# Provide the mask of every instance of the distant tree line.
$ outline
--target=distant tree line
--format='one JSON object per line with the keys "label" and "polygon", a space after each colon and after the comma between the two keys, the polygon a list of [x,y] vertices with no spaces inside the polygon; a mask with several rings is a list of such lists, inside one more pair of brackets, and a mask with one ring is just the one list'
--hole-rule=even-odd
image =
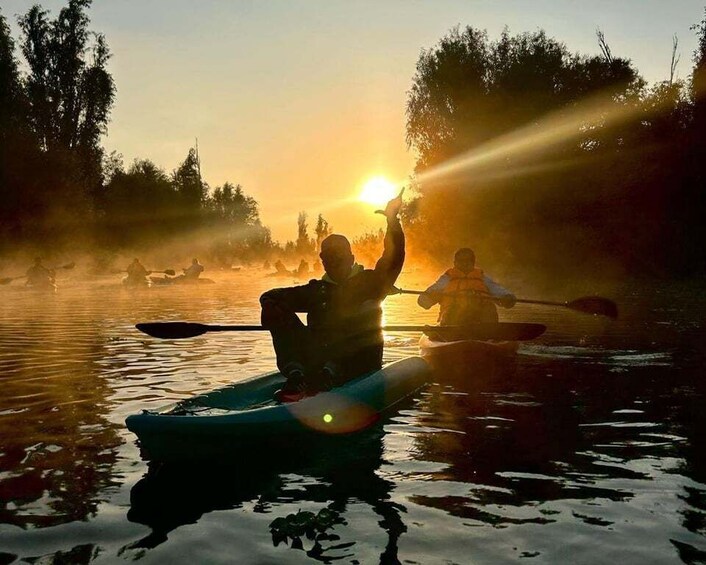
{"label": "distant tree line", "polygon": [[701,217],[706,205],[706,18],[694,28],[699,40],[689,80],[675,79],[679,48],[675,38],[669,79],[649,87],[630,61],[613,54],[603,34],[598,32],[599,54],[588,56],[571,53],[565,45],[541,31],[511,35],[506,29],[495,42],[485,32],[471,27],[451,30],[436,46],[421,53],[407,102],[407,142],[416,152],[415,184],[421,196],[408,209],[413,246],[431,256],[448,259],[454,248],[463,245],[477,248],[487,264],[496,263],[540,270],[603,274],[689,275],[706,269],[706,225]]}
{"label": "distant tree line", "polygon": [[141,249],[186,236],[225,264],[236,258],[247,259],[276,249],[269,230],[261,224],[257,202],[245,193],[242,186],[228,183],[211,190],[201,177],[196,150],[190,149],[185,159],[170,175],[149,160],[137,160],[126,168],[118,154],[107,155],[99,142],[107,127],[116,92],[114,81],[106,67],[110,54],[104,35],[91,32],[87,12],[92,0],[70,0],[54,19],[37,4],[17,19],[21,30],[19,47],[26,71],[21,72],[7,20],[0,11],[0,252],[8,252],[20,245],[46,252],[77,244],[109,251]]}

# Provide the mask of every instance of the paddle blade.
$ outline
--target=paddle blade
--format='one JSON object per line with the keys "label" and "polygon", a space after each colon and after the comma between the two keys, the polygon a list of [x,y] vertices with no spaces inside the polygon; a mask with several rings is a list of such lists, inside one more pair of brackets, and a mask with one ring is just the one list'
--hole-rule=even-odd
{"label": "paddle blade", "polygon": [[182,339],[194,337],[204,334],[209,331],[207,326],[203,324],[186,322],[154,322],[152,323],[139,323],[135,326],[138,330],[150,336],[162,339]]}
{"label": "paddle blade", "polygon": [[462,340],[466,339],[496,341],[526,341],[541,336],[546,330],[546,326],[542,324],[530,323],[508,323],[481,323],[462,326],[428,326],[424,333],[433,338],[435,334],[442,336],[446,340]]}
{"label": "paddle blade", "polygon": [[613,319],[618,319],[618,309],[616,303],[608,299],[598,296],[586,296],[566,303],[566,307],[567,307],[573,310],[589,314],[606,316]]}
{"label": "paddle blade", "polygon": [[163,271],[165,275],[174,276],[175,274],[175,270],[171,269],[168,269]]}
{"label": "paddle blade", "polygon": [[0,279],[0,285],[6,285],[13,281],[15,279],[12,277],[6,277],[8,278],[4,278]]}
{"label": "paddle blade", "polygon": [[75,262],[70,262],[72,263],[69,263],[60,267],[61,269],[70,270],[74,268],[75,266]]}

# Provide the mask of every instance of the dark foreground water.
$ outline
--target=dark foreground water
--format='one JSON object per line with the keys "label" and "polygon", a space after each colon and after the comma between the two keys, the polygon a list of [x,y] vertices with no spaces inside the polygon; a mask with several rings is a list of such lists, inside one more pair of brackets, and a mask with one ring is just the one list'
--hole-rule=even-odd
{"label": "dark foreground water", "polygon": [[[280,453],[263,444],[257,451],[239,451],[235,444],[230,461],[188,466],[154,466],[142,461],[134,436],[123,426],[127,415],[273,369],[274,359],[268,337],[264,333],[212,335],[176,342],[154,340],[133,330],[137,321],[179,319],[210,322],[258,323],[257,296],[274,282],[254,270],[219,277],[218,284],[197,288],[154,288],[130,293],[111,280],[84,282],[65,280],[57,295],[38,294],[14,285],[0,288],[0,563],[111,563],[136,560],[146,563],[501,563],[521,560],[539,563],[706,563],[706,438],[704,301],[698,292],[666,290],[659,293],[622,289],[620,300],[624,319],[615,323],[569,312],[516,307],[506,319],[544,322],[551,328],[543,338],[521,347],[516,363],[449,368],[436,372],[430,385],[379,426],[361,435]],[[435,314],[421,311],[410,296],[387,299],[387,323],[432,322]],[[386,362],[417,353],[417,335],[389,334]],[[412,288],[423,285],[411,272],[401,282]]]}

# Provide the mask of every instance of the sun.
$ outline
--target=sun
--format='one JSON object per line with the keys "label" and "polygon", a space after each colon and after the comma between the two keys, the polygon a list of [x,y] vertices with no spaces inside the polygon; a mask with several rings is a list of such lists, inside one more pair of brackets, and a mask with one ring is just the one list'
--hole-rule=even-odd
{"label": "sun", "polygon": [[359,198],[360,201],[376,206],[381,206],[397,195],[398,189],[396,185],[382,176],[375,176],[366,181],[362,188]]}

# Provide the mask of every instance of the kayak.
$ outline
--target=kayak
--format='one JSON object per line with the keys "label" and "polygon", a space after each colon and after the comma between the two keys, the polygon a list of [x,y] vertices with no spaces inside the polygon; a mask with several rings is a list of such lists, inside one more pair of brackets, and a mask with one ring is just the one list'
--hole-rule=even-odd
{"label": "kayak", "polygon": [[175,284],[182,285],[184,284],[189,285],[198,284],[196,285],[205,284],[215,284],[214,280],[208,278],[188,279],[178,277],[170,278],[166,277],[150,277],[152,284],[159,285],[173,285]]}
{"label": "kayak", "polygon": [[44,282],[46,283],[32,284],[28,284],[25,288],[36,291],[49,292],[55,292],[59,289],[55,282]]}
{"label": "kayak", "polygon": [[444,341],[436,341],[425,335],[420,340],[419,346],[422,357],[427,358],[447,357],[452,358],[460,357],[467,358],[509,357],[514,356],[517,352],[519,344],[517,341],[464,340]]}
{"label": "kayak", "polygon": [[136,280],[125,277],[122,281],[123,286],[131,288],[147,288],[151,286],[151,282],[146,279],[140,279]]}
{"label": "kayak", "polygon": [[383,414],[425,385],[430,374],[430,368],[424,359],[414,356],[391,363],[378,370],[352,380],[339,387],[291,403],[281,403],[275,400],[275,393],[285,384],[285,379],[279,371],[258,376],[151,411],[129,416],[126,420],[127,428],[138,436],[144,455],[149,459],[162,461],[214,457],[227,457],[248,446],[262,447],[278,440],[286,442],[294,438],[326,437],[352,434],[368,428],[380,419]]}

